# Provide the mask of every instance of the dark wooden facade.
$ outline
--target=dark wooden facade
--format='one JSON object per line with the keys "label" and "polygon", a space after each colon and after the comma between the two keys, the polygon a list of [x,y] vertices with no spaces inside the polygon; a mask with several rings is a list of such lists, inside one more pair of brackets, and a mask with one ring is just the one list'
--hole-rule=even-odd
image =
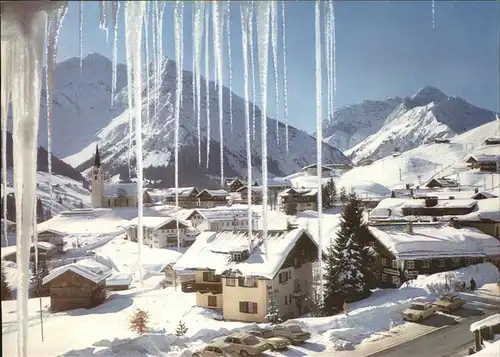
{"label": "dark wooden facade", "polygon": [[[262,202],[262,193],[258,191],[254,190],[252,190],[251,203],[256,204],[258,204]],[[243,202],[247,203],[248,201],[248,187],[244,186],[237,190],[238,194],[239,192],[241,197],[241,202]]]}
{"label": "dark wooden facade", "polygon": [[[194,189],[188,194],[190,195],[178,195],[178,203],[179,207],[190,209],[190,208],[194,208],[198,205],[198,200],[197,196],[199,192],[196,188],[192,188]],[[165,204],[170,205],[175,205],[176,201],[175,197],[175,193],[174,195],[169,195],[165,197]]]}
{"label": "dark wooden facade", "polygon": [[470,213],[474,210],[475,206],[471,205],[470,207],[441,207],[437,206],[433,207],[403,207],[402,210],[403,215],[408,216],[453,216],[464,215]]}
{"label": "dark wooden facade", "polygon": [[214,203],[222,205],[227,203],[227,196],[217,195],[212,195],[207,191],[201,191],[197,196],[199,202],[214,202]]}
{"label": "dark wooden facade", "polygon": [[240,188],[244,187],[246,183],[242,181],[238,178],[236,178],[232,180],[227,180],[224,187],[222,188],[229,192],[237,192]]}
{"label": "dark wooden facade", "polygon": [[68,270],[59,276],[48,282],[50,292],[51,308],[52,311],[65,311],[80,308],[90,308],[102,303],[105,299],[105,279],[98,283],[96,283],[70,270]]}
{"label": "dark wooden facade", "polygon": [[310,263],[317,261],[318,255],[318,249],[311,239],[306,233],[302,233],[301,237],[297,241],[295,245],[287,256],[283,264],[280,268],[280,270],[292,267],[296,268],[300,268],[303,264]]}

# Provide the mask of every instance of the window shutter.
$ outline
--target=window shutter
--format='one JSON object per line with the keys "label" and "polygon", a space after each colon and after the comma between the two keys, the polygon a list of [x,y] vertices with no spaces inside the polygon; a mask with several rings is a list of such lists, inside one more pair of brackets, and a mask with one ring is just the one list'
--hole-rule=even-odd
{"label": "window shutter", "polygon": [[240,301],[239,304],[239,311],[243,313],[244,311],[245,313],[245,306],[244,302]]}
{"label": "window shutter", "polygon": [[208,281],[208,272],[203,272],[203,279],[204,281]]}
{"label": "window shutter", "polygon": [[253,313],[256,314],[258,313],[257,308],[257,303],[253,302],[252,305],[253,303]]}

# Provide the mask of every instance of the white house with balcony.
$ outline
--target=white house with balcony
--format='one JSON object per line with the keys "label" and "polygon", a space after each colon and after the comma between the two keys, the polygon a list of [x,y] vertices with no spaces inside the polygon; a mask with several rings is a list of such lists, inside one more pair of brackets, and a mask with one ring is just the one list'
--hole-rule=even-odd
{"label": "white house with balcony", "polygon": [[[249,219],[248,218],[248,210],[244,209],[196,209],[185,219],[191,223],[191,225],[200,232],[209,231],[237,231],[248,230]],[[257,230],[259,217],[256,213],[252,212],[252,224],[253,230]]]}

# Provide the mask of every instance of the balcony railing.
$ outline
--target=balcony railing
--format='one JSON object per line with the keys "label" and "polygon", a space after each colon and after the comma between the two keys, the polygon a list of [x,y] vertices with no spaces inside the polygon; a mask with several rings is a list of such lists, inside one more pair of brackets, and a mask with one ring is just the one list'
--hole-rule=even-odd
{"label": "balcony railing", "polygon": [[189,281],[188,281],[181,283],[181,289],[183,293],[199,292],[203,294],[205,293],[220,294],[222,293],[222,283],[197,283],[193,280]]}

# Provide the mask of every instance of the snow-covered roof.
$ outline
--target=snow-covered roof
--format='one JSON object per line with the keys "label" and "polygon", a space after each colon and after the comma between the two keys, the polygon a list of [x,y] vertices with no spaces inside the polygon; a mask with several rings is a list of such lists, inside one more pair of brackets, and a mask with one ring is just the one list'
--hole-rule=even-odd
{"label": "snow-covered roof", "polygon": [[500,161],[500,155],[486,155],[482,154],[484,155],[471,155],[468,159],[472,158],[476,160],[478,162],[493,162]]}
{"label": "snow-covered roof", "polygon": [[471,196],[472,199],[477,199],[482,197],[487,198],[497,198],[497,196],[491,193],[483,191],[480,191]]}
{"label": "snow-covered roof", "polygon": [[132,278],[130,274],[126,273],[121,273],[117,272],[119,273],[114,273],[106,279],[106,286],[128,286],[132,283]]}
{"label": "snow-covered roof", "polygon": [[477,203],[477,208],[472,212],[468,214],[459,216],[458,215],[457,219],[462,220],[491,220],[495,221],[500,222],[500,203],[498,198],[486,198],[488,199],[478,200]]}
{"label": "snow-covered roof", "polygon": [[500,137],[492,137],[485,139],[485,142],[496,143],[500,143]]}
{"label": "snow-covered roof", "polygon": [[[85,259],[74,263],[58,267],[50,271],[48,275],[44,277],[43,284],[46,284],[68,271],[72,271],[72,272],[81,276],[95,283],[98,283],[110,276],[112,273],[110,269],[96,262],[89,259]],[[100,266],[103,266],[102,270]]]}
{"label": "snow-covered roof", "polygon": [[291,187],[293,186],[291,181],[287,179],[277,178],[273,178],[275,179],[268,179],[267,186],[270,187]]}
{"label": "snow-covered roof", "polygon": [[196,187],[178,187],[177,190],[174,186],[174,188],[169,188],[166,190],[165,197],[171,198],[175,198],[176,191],[178,195],[178,197],[189,197],[193,192],[194,191],[198,195],[198,191]]}
{"label": "snow-covered roof", "polygon": [[51,250],[55,248],[55,245],[51,243],[47,242],[37,242],[38,249],[47,250]]}
{"label": "snow-covered roof", "polygon": [[431,258],[465,256],[467,257],[478,256],[493,256],[500,255],[500,241],[493,237],[483,233],[476,229],[467,227],[459,229],[454,228],[450,226],[421,225],[413,224],[413,234],[407,233],[407,225],[369,226],[369,230],[374,237],[399,259],[405,260],[414,259],[427,259]]}
{"label": "snow-covered roof", "polygon": [[462,199],[442,200],[438,200],[437,205],[430,207],[426,207],[425,202],[427,201],[424,199],[411,199],[413,200],[408,200],[404,203],[402,207],[403,209],[408,208],[428,208],[432,209],[437,208],[471,208],[477,205],[477,200],[467,199]]}
{"label": "snow-covered roof", "polygon": [[[17,245],[13,245],[5,247],[1,247],[1,256],[4,257],[8,255],[13,254],[17,252]],[[55,248],[55,245],[51,243],[47,242],[41,242],[40,240],[37,244],[38,249],[42,250],[49,251]],[[35,244],[31,244],[31,252],[33,252]]]}
{"label": "snow-covered roof", "polygon": [[203,193],[207,192],[210,196],[215,197],[225,197],[229,195],[227,191],[222,189],[216,190],[203,189],[198,195],[199,198]]}
{"label": "snow-covered roof", "polygon": [[318,191],[317,189],[311,189],[291,188],[287,188],[279,193],[279,196],[286,196],[292,194],[296,194],[302,196],[316,196]]}
{"label": "snow-covered roof", "polygon": [[433,178],[426,183],[425,186],[427,186],[433,181],[437,182],[437,183],[443,187],[457,187],[461,185],[455,180],[450,178],[446,178],[442,177],[444,178]]}
{"label": "snow-covered roof", "polygon": [[[307,170],[312,168],[316,169],[317,168],[317,164],[312,164],[307,166],[306,166],[301,169],[303,170]],[[332,169],[332,168],[325,165],[321,165],[322,169],[322,170],[327,171],[331,171]]]}
{"label": "snow-covered roof", "polygon": [[238,250],[243,250],[248,249],[249,243],[248,232],[234,232],[230,231],[222,232],[204,232],[200,234],[195,242],[175,264],[173,270],[214,270],[217,275],[229,270],[238,271],[241,275],[248,276],[261,277],[272,280],[279,270],[287,256],[293,248],[300,237],[305,233],[316,246],[316,243],[305,229],[301,228],[286,232],[281,232],[273,233],[269,232],[267,242],[268,253],[266,258],[261,232],[254,236],[252,243],[253,249],[248,258],[243,262],[231,261],[231,252]]}
{"label": "snow-covered roof", "polygon": [[472,323],[470,327],[470,331],[474,331],[480,329],[484,327],[488,327],[498,325],[500,325],[500,314],[496,313],[498,314],[491,315],[479,321]]}
{"label": "snow-covered roof", "polygon": [[67,235],[65,233],[54,229],[49,228],[45,228],[43,229],[39,229],[37,230],[37,234],[40,234],[46,232],[52,233],[56,235],[63,236]]}
{"label": "snow-covered roof", "polygon": [[[158,217],[154,216],[143,216],[141,220],[142,222],[143,227],[148,228],[155,228],[171,220],[171,217],[167,217],[161,216]],[[123,226],[125,227],[136,227],[138,224],[138,217],[134,217],[136,218],[129,220],[127,224]]]}
{"label": "snow-covered roof", "polygon": [[[204,219],[208,221],[231,221],[235,219],[239,220],[242,219],[246,219],[248,216],[248,209],[225,209],[214,208],[210,209],[195,209],[188,215],[186,219],[189,220],[197,213]],[[254,212],[252,212],[253,218],[258,220],[259,216]]]}
{"label": "snow-covered roof", "polygon": [[[250,189],[252,192],[261,193],[263,188],[262,186],[250,186]],[[249,186],[243,186],[237,190],[237,192],[241,192],[249,188],[247,187]]]}

